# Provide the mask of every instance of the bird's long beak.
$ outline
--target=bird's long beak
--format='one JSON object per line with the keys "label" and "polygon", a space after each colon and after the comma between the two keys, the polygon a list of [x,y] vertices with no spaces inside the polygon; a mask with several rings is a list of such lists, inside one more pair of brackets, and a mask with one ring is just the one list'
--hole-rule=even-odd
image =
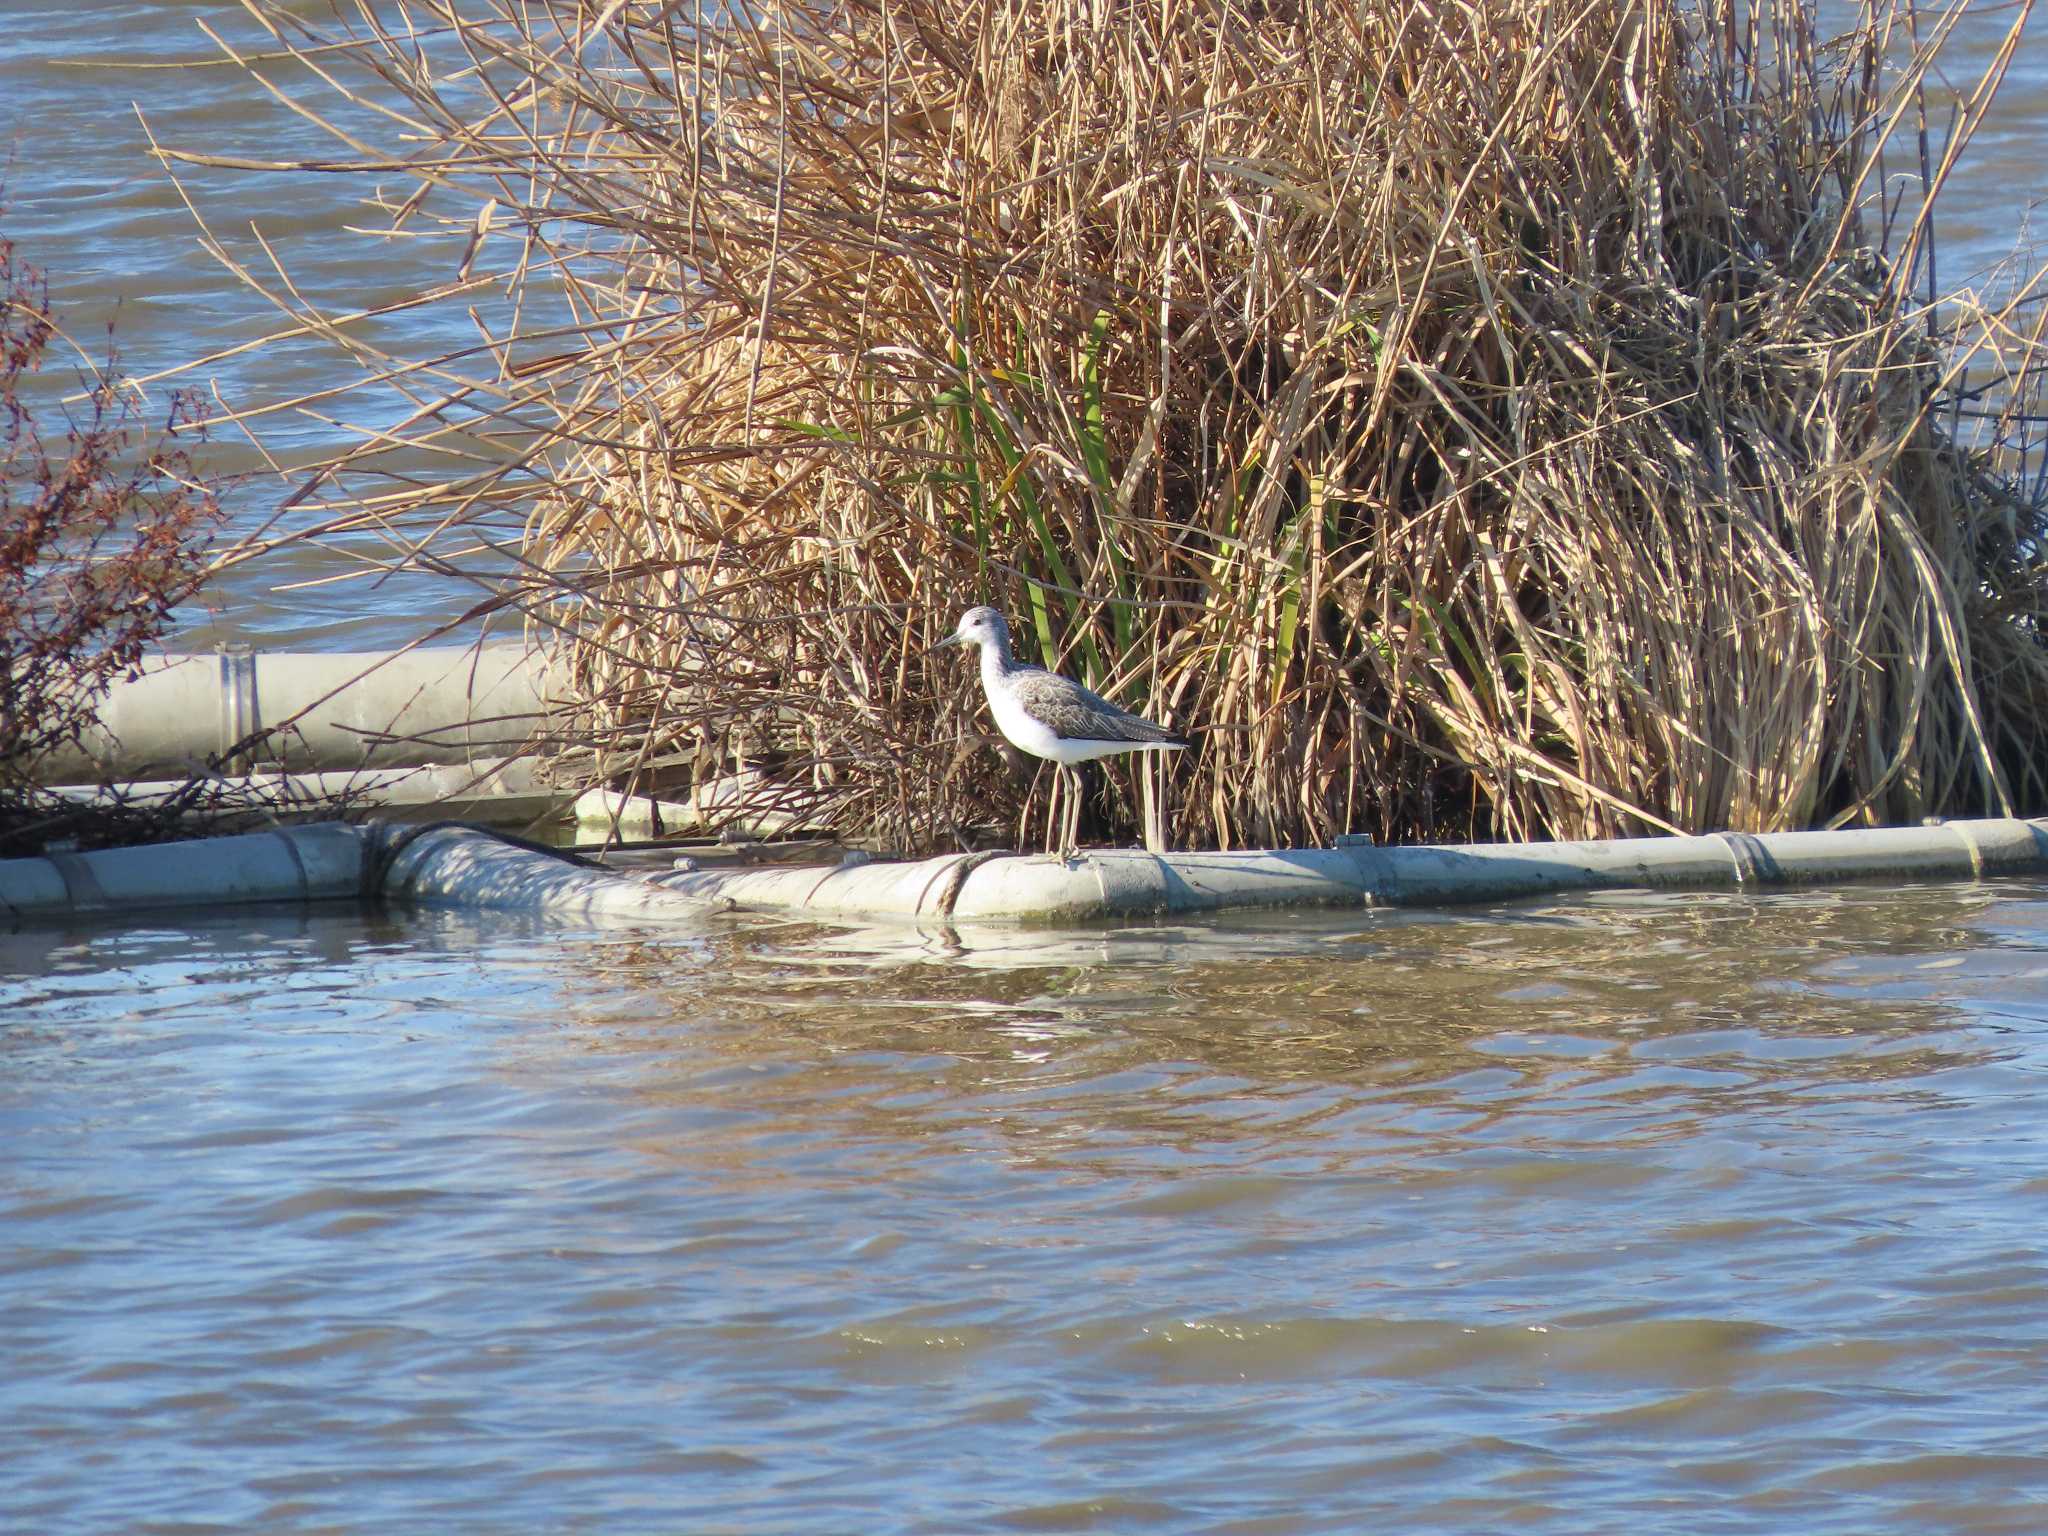
{"label": "bird's long beak", "polygon": [[947,648],[967,643],[963,636],[955,631],[924,650],[922,654],[929,656]]}

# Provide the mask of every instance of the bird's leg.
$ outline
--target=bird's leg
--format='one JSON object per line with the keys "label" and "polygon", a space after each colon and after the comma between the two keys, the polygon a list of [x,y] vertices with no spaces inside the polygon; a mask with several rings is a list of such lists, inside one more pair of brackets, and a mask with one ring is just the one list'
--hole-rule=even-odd
{"label": "bird's leg", "polygon": [[1140,792],[1140,805],[1143,845],[1147,851],[1156,854],[1164,851],[1154,784],[1153,761],[1160,754],[1139,752],[1136,756],[1136,775]]}
{"label": "bird's leg", "polygon": [[1075,791],[1071,828],[1070,845],[1078,857],[1084,811],[1087,783],[1082,766],[1077,764],[1074,769]]}
{"label": "bird's leg", "polygon": [[1078,764],[1064,767],[1068,783],[1069,796],[1066,813],[1062,852],[1062,860],[1070,860],[1077,856],[1082,806],[1083,782]]}
{"label": "bird's leg", "polygon": [[1064,803],[1062,798],[1065,788],[1064,768],[1060,765],[1053,763],[1053,782],[1048,789],[1044,832],[1046,852],[1052,853],[1057,851],[1055,829],[1056,825],[1063,827]]}
{"label": "bird's leg", "polygon": [[1059,767],[1059,861],[1062,865],[1073,857],[1073,800],[1075,796],[1073,782],[1073,768],[1062,763]]}

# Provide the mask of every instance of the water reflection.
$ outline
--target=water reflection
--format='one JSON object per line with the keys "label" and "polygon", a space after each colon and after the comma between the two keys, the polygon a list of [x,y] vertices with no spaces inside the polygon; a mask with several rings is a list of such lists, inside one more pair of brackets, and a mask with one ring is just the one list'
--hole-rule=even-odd
{"label": "water reflection", "polygon": [[[1971,1035],[1928,1046],[1972,994],[2039,995],[2048,960],[2023,925],[2042,910],[2032,899],[1934,889],[1896,894],[1849,888],[1752,899],[1725,895],[1620,896],[1567,907],[1456,914],[1289,914],[1216,923],[1046,932],[995,927],[944,936],[902,928],[832,930],[792,924],[733,936],[714,960],[728,986],[711,1021],[694,984],[678,991],[665,945],[598,944],[592,961],[610,981],[645,991],[650,1015],[637,1029],[611,1029],[579,1041],[593,1049],[656,1053],[687,1020],[689,1052],[862,1063],[884,1054],[928,1058],[969,1085],[1036,1084],[1061,1067],[1090,1076],[1167,1065],[1242,1078],[1249,1087],[1341,1082],[1405,1089],[1492,1069],[1528,1085],[1725,1072],[1746,1082],[1880,1081],[1958,1065],[1987,1049]],[[2018,927],[2002,955],[1986,955],[1978,917],[2007,910]]]}

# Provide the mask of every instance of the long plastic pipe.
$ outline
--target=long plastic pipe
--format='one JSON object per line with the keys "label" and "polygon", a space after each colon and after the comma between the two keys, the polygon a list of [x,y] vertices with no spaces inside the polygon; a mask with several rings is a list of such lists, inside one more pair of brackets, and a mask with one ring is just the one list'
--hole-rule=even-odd
{"label": "long plastic pipe", "polygon": [[328,823],[238,837],[0,863],[0,907],[17,922],[156,909],[208,910],[230,904],[379,895],[470,908],[639,921],[697,918],[709,907],[769,909],[843,918],[905,918],[929,922],[1060,921],[1290,905],[1453,905],[1584,889],[1756,887],[1850,879],[1977,878],[2048,871],[2048,823],[1998,819],[1881,830],[1643,839],[1580,843],[1381,848],[1359,843],[1323,850],[1155,855],[1133,850],[1093,853],[1071,861],[990,853],[832,868],[684,871],[651,879],[573,864],[465,827],[434,828],[422,833]]}
{"label": "long plastic pipe", "polygon": [[1053,921],[1255,907],[1323,905],[1435,906],[1480,903],[1584,889],[1757,887],[1859,878],[1967,878],[2048,870],[2048,824],[1996,818],[1906,828],[1756,835],[1740,834],[1570,843],[1381,848],[1361,843],[1320,850],[1154,855],[1133,849],[1089,853],[1067,864],[1048,857],[961,855],[909,864],[875,864],[826,870],[703,871],[663,877],[659,883],[697,897],[723,896],[737,905],[831,916]]}
{"label": "long plastic pipe", "polygon": [[384,852],[393,842],[393,829],[377,829],[383,846],[373,844],[372,855],[382,866],[380,893],[391,899],[467,909],[484,909],[586,919],[607,919],[646,922],[698,919],[709,909],[728,910],[732,903],[720,897],[695,898],[619,872],[590,867],[459,827],[445,827],[411,837],[398,833],[395,857]]}
{"label": "long plastic pipe", "polygon": [[672,921],[731,906],[720,898],[693,898],[617,872],[593,868],[465,826],[416,828],[329,822],[264,832],[114,850],[0,861],[0,912],[16,924],[107,918],[168,910],[202,914],[233,906],[374,898],[561,917]]}
{"label": "long plastic pipe", "polygon": [[114,685],[79,749],[53,755],[40,770],[45,783],[58,784],[167,778],[228,751],[264,727],[295,722],[264,748],[263,761],[297,772],[462,762],[509,755],[523,746],[552,704],[566,696],[567,674],[558,661],[521,643],[395,652],[287,653],[226,649],[215,655],[168,656],[145,664],[137,678]]}
{"label": "long plastic pipe", "polygon": [[152,910],[206,911],[256,903],[325,901],[361,897],[366,866],[364,829],[340,823],[318,823],[299,827],[188,842],[0,861],[0,909],[18,923],[127,915]]}
{"label": "long plastic pipe", "polygon": [[[299,774],[255,773],[209,780],[219,803],[237,817],[246,806],[249,816],[306,814],[315,807],[331,815],[337,801],[412,820],[456,818],[492,826],[524,826],[563,806],[568,796],[548,782],[541,764],[531,757],[409,767],[372,768]],[[75,804],[117,803],[145,809],[166,800],[190,795],[189,780],[136,781],[115,786],[57,786],[50,792]]]}

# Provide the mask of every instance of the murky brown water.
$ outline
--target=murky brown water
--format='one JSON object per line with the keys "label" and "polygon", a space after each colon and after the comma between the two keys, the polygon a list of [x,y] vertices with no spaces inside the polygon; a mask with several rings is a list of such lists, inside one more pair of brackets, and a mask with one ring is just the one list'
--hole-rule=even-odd
{"label": "murky brown water", "polygon": [[2048,887],[2007,886],[1624,899],[1431,918],[1362,914],[979,940],[754,924],[628,937],[484,927],[446,916],[234,918],[200,928],[0,939],[1,1530],[1048,1532],[2039,1532],[2048,1514]]}
{"label": "murky brown water", "polygon": [[[98,328],[118,310],[120,342],[130,373],[146,373],[255,336],[279,324],[279,315],[197,247],[193,225],[173,189],[150,160],[132,101],[165,144],[262,158],[333,154],[332,142],[228,68],[197,23],[204,21],[251,53],[264,51],[264,39],[232,0],[0,0],[0,142],[11,209],[4,225],[50,273],[70,327],[95,350]],[[306,297],[343,311],[450,278],[463,258],[463,240],[372,245],[346,228],[383,222],[360,205],[372,189],[360,179],[186,169],[185,182],[237,259],[265,272],[270,261],[250,230],[260,225]],[[469,607],[474,589],[419,576],[309,587],[302,583],[355,569],[346,553],[293,557],[239,572],[223,589],[214,621],[195,623],[184,642],[197,648],[234,635],[298,649],[401,644]],[[2048,21],[2033,20],[1997,106],[1945,194],[1938,243],[1939,277],[1946,288],[1973,286],[2012,251],[2048,190]],[[240,406],[295,397],[336,382],[336,356],[310,342],[230,359],[215,374],[224,398]],[[2011,6],[1982,2],[1956,32],[1943,79],[1958,92],[1970,88],[2011,20]],[[344,438],[309,418],[290,430],[264,429],[273,449],[286,454]],[[268,516],[282,482],[260,479],[236,497],[244,526]],[[426,346],[434,333],[411,315],[384,334],[403,352]],[[320,408],[341,419],[380,420],[386,404],[342,398]],[[255,469],[261,461],[230,436],[215,445],[221,468]],[[474,338],[460,314],[444,318],[451,344]],[[1918,156],[1903,153],[1891,172],[1909,178]],[[1835,21],[1849,14],[1842,0],[1822,8]],[[367,540],[356,548],[373,559],[389,553]],[[1937,129],[1947,104],[1936,98]]]}

